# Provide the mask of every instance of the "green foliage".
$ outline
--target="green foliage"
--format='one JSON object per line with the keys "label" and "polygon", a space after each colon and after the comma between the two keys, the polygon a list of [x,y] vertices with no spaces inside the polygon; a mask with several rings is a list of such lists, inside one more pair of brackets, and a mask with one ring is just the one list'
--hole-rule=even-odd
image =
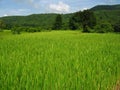
{"label": "green foliage", "polygon": [[62,16],[60,14],[56,16],[55,23],[53,24],[53,28],[51,29],[55,30],[59,30],[62,29]]}
{"label": "green foliage", "polygon": [[35,27],[37,28],[27,28],[27,32],[40,32],[42,29],[39,27]]}
{"label": "green foliage", "polygon": [[120,21],[118,22],[113,25],[114,29],[114,32],[120,32]]}
{"label": "green foliage", "polygon": [[14,26],[11,30],[12,33],[15,34],[20,34],[21,30],[21,27],[18,27]]}
{"label": "green foliage", "polygon": [[33,33],[29,34],[25,33],[16,36],[12,35],[4,34],[0,33],[0,39],[3,34],[2,38],[3,37],[0,41],[0,90],[113,90],[113,89],[116,85],[117,80],[119,80],[120,76],[120,35],[118,34],[111,34],[113,33],[105,34],[100,34],[92,33],[94,34],[83,33],[85,34],[78,32],[80,31],[51,31],[53,32]]}
{"label": "green foliage", "polygon": [[85,32],[90,33],[92,29],[90,27],[86,26],[84,26],[82,32]]}
{"label": "green foliage", "polygon": [[120,4],[116,4],[118,5],[98,5],[90,9],[90,10],[94,11],[105,10],[120,10]]}
{"label": "green foliage", "polygon": [[62,30],[69,30],[68,22],[66,23],[62,23]]}
{"label": "green foliage", "polygon": [[113,32],[114,30],[111,24],[107,22],[102,22],[98,24],[97,24],[94,29],[95,29],[95,32],[102,33],[104,33]]}
{"label": "green foliage", "polygon": [[0,31],[1,33],[6,26],[5,23],[1,20],[0,21]]}
{"label": "green foliage", "polygon": [[[5,24],[5,29],[9,29],[11,30],[14,26],[25,27],[25,29],[30,28],[38,28],[40,27],[42,31],[45,30],[52,30],[53,26],[53,25],[55,22],[55,20],[58,14],[54,14],[50,13],[52,14],[35,14],[27,16],[12,16],[4,17],[0,17],[0,21],[1,19]],[[104,21],[111,23],[113,25],[115,25],[119,20],[120,22],[120,5],[112,5],[108,6],[100,6],[98,10],[98,6],[97,6],[93,8],[97,10],[90,9],[92,12],[93,10],[94,15],[93,16],[95,15],[97,22],[98,23],[100,23]],[[62,20],[62,29],[68,30],[66,29],[72,29],[72,30],[84,28],[86,30],[82,32],[89,32],[87,31],[91,32],[92,31],[88,30],[93,28],[94,24],[93,25],[94,17],[93,19],[91,18],[90,22],[92,22],[92,23],[88,23],[89,20],[89,15],[85,15],[84,14],[85,18],[82,18],[85,19],[86,17],[86,21],[88,18],[88,21],[85,22],[89,25],[87,25],[83,26],[82,23],[75,23],[77,22],[81,22],[81,17],[80,19],[79,14],[81,13],[83,12],[78,12],[77,14],[75,13],[65,14],[61,14]],[[75,18],[74,16],[76,14]],[[82,20],[83,23],[84,20]],[[89,29],[87,30],[86,28],[87,28]],[[89,14],[91,15],[93,14]]]}
{"label": "green foliage", "polygon": [[89,32],[88,28],[93,28],[96,24],[96,18],[93,12],[89,11],[90,10],[86,10],[82,12],[80,11],[81,12],[77,12],[72,16],[74,17],[70,18],[69,25],[70,29],[74,29],[72,30],[76,29],[79,29],[81,25],[83,28],[83,32]]}
{"label": "green foliage", "polygon": [[76,16],[74,16],[70,18],[69,23],[69,27],[71,30],[75,30],[80,28],[81,24],[80,26],[80,23],[76,22],[76,18],[77,20]]}
{"label": "green foliage", "polygon": [[13,34],[20,34],[20,32],[29,32],[33,33],[34,32],[41,32],[42,31],[41,27],[34,27],[36,28],[30,27],[22,27],[16,26],[18,27],[13,27],[11,31],[12,31]]}
{"label": "green foliage", "polygon": [[88,28],[93,28],[96,24],[96,18],[93,12],[89,11],[90,10],[86,10],[82,12],[80,18],[82,19],[80,20],[83,26],[83,32],[90,32]]}
{"label": "green foliage", "polygon": [[[30,27],[34,28],[39,27],[37,28],[41,27],[41,29],[46,30],[52,30],[53,25],[55,22],[55,20],[58,14],[32,14],[34,15],[24,16],[12,16],[4,17],[0,18],[2,20],[7,24],[7,29],[10,29],[16,25],[19,25],[21,27]],[[63,27],[65,28],[68,28],[67,22],[68,24],[69,19],[71,16],[71,14],[63,14],[61,15],[62,19],[62,22],[66,24],[67,27]]]}

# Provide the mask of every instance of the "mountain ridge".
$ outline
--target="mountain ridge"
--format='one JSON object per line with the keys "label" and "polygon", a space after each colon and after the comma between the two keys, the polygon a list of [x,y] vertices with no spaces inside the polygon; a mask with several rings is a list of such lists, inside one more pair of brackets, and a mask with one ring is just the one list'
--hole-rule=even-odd
{"label": "mountain ridge", "polygon": [[90,10],[94,11],[99,10],[120,10],[120,4],[115,4],[117,5],[96,5],[96,6],[91,8]]}
{"label": "mountain ridge", "polygon": [[[46,14],[33,14],[26,16],[13,16],[1,17],[0,19],[4,21],[7,25],[8,27],[12,27],[16,25],[19,26],[23,26],[27,27],[25,26],[34,27],[40,27],[46,29],[50,29],[52,26],[54,22],[56,17],[58,14],[53,13],[49,14],[48,13]],[[117,23],[115,22],[120,21],[120,4],[116,4],[118,5],[98,5],[88,10],[92,10],[95,14],[99,22],[102,21],[106,21],[111,23],[112,24]],[[62,29],[67,29],[66,27],[68,27],[69,18],[75,13],[70,13],[68,14],[61,14],[63,19],[63,25],[65,28]]]}

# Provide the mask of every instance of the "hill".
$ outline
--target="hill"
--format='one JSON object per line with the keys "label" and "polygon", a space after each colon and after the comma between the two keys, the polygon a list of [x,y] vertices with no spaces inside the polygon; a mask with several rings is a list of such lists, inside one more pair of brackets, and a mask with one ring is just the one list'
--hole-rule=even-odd
{"label": "hill", "polygon": [[120,10],[120,4],[116,4],[118,5],[98,5],[90,9],[91,10],[95,11],[102,10]]}
{"label": "hill", "polygon": [[110,23],[113,24],[119,21],[120,21],[120,10],[108,10],[110,11],[106,10],[99,10],[101,11],[97,10],[99,11],[94,11],[95,14],[98,20],[96,21],[100,22],[105,21]]}
{"label": "hill", "polygon": [[[15,16],[1,17],[0,19],[1,19],[6,23],[8,28],[10,28],[16,25],[19,26],[23,26],[27,27],[25,26],[32,27],[41,27],[43,29],[51,29],[52,26],[54,22],[56,17],[59,14],[50,13],[52,14],[35,14],[27,16]],[[120,4],[118,5],[99,5],[92,8],[90,10],[94,12],[97,18],[98,23],[99,22],[106,21],[111,23],[112,24],[116,23],[116,22],[120,21]],[[69,14],[62,14],[63,22],[63,29],[68,29],[68,25],[69,19],[73,14],[71,13]]]}
{"label": "hill", "polygon": [[100,21],[106,21],[111,23],[112,24],[116,23],[116,22],[120,21],[120,4],[116,4],[118,5],[98,5],[90,9],[90,10],[94,12],[99,22]]}
{"label": "hill", "polygon": [[[24,16],[12,16],[4,17],[0,18],[1,19],[7,24],[8,28],[12,27],[10,26],[16,26],[14,25],[19,26],[23,26],[36,27],[40,27],[46,29],[50,29],[52,26],[54,22],[56,17],[58,14],[32,14],[34,15]],[[71,17],[72,14],[62,14],[63,22],[64,26],[68,26],[64,23],[67,23],[68,22],[70,17]]]}

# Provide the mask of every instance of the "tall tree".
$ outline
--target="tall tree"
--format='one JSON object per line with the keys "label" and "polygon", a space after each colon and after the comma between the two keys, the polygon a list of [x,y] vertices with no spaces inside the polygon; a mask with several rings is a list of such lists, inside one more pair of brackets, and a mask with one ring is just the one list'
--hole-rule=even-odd
{"label": "tall tree", "polygon": [[77,23],[76,22],[75,17],[71,17],[73,18],[70,18],[69,23],[69,27],[71,30],[75,30],[79,28],[79,24]]}
{"label": "tall tree", "polygon": [[5,27],[6,26],[4,22],[1,20],[0,21],[0,31],[2,31]]}
{"label": "tall tree", "polygon": [[93,12],[88,10],[86,10],[82,12],[80,18],[81,16],[81,20],[80,20],[82,24],[83,28],[83,32],[89,32],[88,28],[93,28],[96,24],[96,18]]}
{"label": "tall tree", "polygon": [[59,13],[59,16],[58,14],[55,20],[55,24],[54,22],[53,27],[52,29],[54,30],[58,30],[62,29],[62,17]]}
{"label": "tall tree", "polygon": [[[84,27],[83,28],[83,32],[89,32],[88,28],[93,28],[96,24],[96,18],[93,12],[88,10],[84,10],[83,12],[79,11],[81,12],[76,12],[70,20],[69,23],[69,27],[71,27],[69,28],[74,27],[74,29],[79,29],[80,26]],[[70,23],[72,22],[73,24]],[[71,21],[71,20],[72,20],[73,21]]]}
{"label": "tall tree", "polygon": [[115,32],[120,32],[120,21],[119,21],[113,25],[114,31]]}

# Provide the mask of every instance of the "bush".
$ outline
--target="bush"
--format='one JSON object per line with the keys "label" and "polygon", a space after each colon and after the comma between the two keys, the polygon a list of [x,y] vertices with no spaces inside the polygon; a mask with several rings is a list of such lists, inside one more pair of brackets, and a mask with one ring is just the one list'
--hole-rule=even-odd
{"label": "bush", "polygon": [[6,24],[1,20],[0,21],[0,32],[4,31],[2,30],[6,28]]}
{"label": "bush", "polygon": [[91,28],[87,26],[85,26],[84,28],[83,26],[83,31],[82,32],[90,33],[91,32]]}
{"label": "bush", "polygon": [[0,32],[3,32],[3,29],[0,29]]}
{"label": "bush", "polygon": [[21,28],[19,27],[13,27],[11,31],[13,34],[20,34],[21,30]]}
{"label": "bush", "polygon": [[39,27],[34,28],[30,27],[29,28],[28,27],[26,31],[29,32],[33,32],[31,33],[36,32],[41,32],[42,29]]}
{"label": "bush", "polygon": [[113,25],[114,29],[114,32],[120,32],[120,23],[117,23]]}
{"label": "bush", "polygon": [[113,32],[114,30],[111,24],[107,22],[103,23],[101,23],[96,25],[94,28],[95,32],[100,33],[104,33]]}

